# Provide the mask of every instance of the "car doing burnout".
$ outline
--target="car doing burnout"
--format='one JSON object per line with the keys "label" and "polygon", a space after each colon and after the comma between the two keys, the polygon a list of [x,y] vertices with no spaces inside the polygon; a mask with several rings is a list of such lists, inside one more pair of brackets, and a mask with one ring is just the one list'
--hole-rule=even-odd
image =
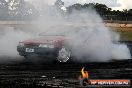
{"label": "car doing burnout", "polygon": [[28,59],[35,56],[40,57],[45,60],[47,61],[49,60],[54,61],[65,62],[69,61],[69,60],[71,57],[71,53],[70,49],[66,43],[68,39],[65,35],[66,34],[71,33],[71,31],[67,30],[70,28],[66,27],[53,27],[53,28],[46,30],[45,31],[45,32],[39,34],[39,36],[37,38],[25,40],[26,41],[19,42],[19,45],[17,46],[17,50],[21,56],[23,56],[27,59]]}

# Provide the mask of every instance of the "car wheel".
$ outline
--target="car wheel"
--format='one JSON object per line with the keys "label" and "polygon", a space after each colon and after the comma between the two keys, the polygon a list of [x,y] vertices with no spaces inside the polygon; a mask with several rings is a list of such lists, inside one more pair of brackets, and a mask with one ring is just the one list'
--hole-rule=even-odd
{"label": "car wheel", "polygon": [[71,51],[67,48],[63,46],[59,51],[58,54],[57,60],[60,62],[66,62],[70,59],[71,55]]}

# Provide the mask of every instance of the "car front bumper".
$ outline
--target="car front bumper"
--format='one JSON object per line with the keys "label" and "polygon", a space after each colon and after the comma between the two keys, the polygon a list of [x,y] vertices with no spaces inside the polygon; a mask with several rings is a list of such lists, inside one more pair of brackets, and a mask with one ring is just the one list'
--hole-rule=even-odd
{"label": "car front bumper", "polygon": [[[17,50],[19,53],[19,55],[24,56],[33,55],[34,54],[41,57],[52,57],[52,56],[56,57],[58,53],[59,49],[57,48],[50,48],[36,47],[25,47],[17,46]],[[29,51],[26,51],[26,49],[29,49]],[[30,50],[31,50],[31,51],[30,52]]]}

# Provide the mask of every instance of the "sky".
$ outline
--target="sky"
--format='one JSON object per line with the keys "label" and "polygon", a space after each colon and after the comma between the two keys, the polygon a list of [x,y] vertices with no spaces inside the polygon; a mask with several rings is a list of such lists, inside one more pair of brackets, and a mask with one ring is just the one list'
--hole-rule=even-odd
{"label": "sky", "polygon": [[[62,0],[65,4],[65,6],[74,5],[72,4],[78,3],[82,4],[89,3],[94,3],[92,2],[97,3],[106,4],[107,6],[113,8],[111,9],[119,10],[128,9],[132,9],[132,0]],[[24,0],[27,1],[31,1],[33,2],[36,1],[34,2],[39,1],[45,2],[50,5],[53,5],[56,0]]]}
{"label": "sky", "polygon": [[118,10],[127,9],[132,9],[132,0],[118,0],[118,1],[120,5],[116,7],[112,8],[115,9],[120,9]]}

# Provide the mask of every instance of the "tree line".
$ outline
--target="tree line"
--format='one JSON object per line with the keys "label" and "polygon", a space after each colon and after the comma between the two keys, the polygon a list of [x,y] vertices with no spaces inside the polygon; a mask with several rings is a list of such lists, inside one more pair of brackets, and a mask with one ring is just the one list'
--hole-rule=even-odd
{"label": "tree line", "polygon": [[[33,20],[39,16],[39,12],[38,11],[33,5],[28,2],[24,0],[0,0],[0,20]],[[104,4],[95,3],[91,3],[82,5],[77,3],[77,4],[72,5],[68,7],[66,7],[67,10],[68,11],[63,13],[63,11],[59,10],[61,13],[62,14],[67,13],[66,15],[70,14],[75,10],[79,11],[84,10],[86,11],[90,9],[89,8],[96,10],[99,15],[105,20],[113,20],[128,21],[132,21],[132,9],[126,10],[128,9],[124,9],[123,11],[116,10],[112,10],[112,8],[110,8]],[[55,7],[56,5],[58,9],[59,8],[63,7],[64,4],[65,3],[60,0],[57,0],[55,4]]]}
{"label": "tree line", "polygon": [[110,8],[104,4],[94,3],[88,3],[90,4],[85,4],[83,5],[79,4],[75,4],[71,6],[67,7],[68,11],[69,14],[73,12],[71,11],[78,10],[76,11],[85,10],[86,11],[90,9],[88,8],[96,10],[97,12],[97,14],[98,12],[100,16],[105,20],[112,20],[127,21],[132,21],[132,9],[126,10],[128,9],[123,9],[123,11],[117,10],[112,10],[112,8]]}

